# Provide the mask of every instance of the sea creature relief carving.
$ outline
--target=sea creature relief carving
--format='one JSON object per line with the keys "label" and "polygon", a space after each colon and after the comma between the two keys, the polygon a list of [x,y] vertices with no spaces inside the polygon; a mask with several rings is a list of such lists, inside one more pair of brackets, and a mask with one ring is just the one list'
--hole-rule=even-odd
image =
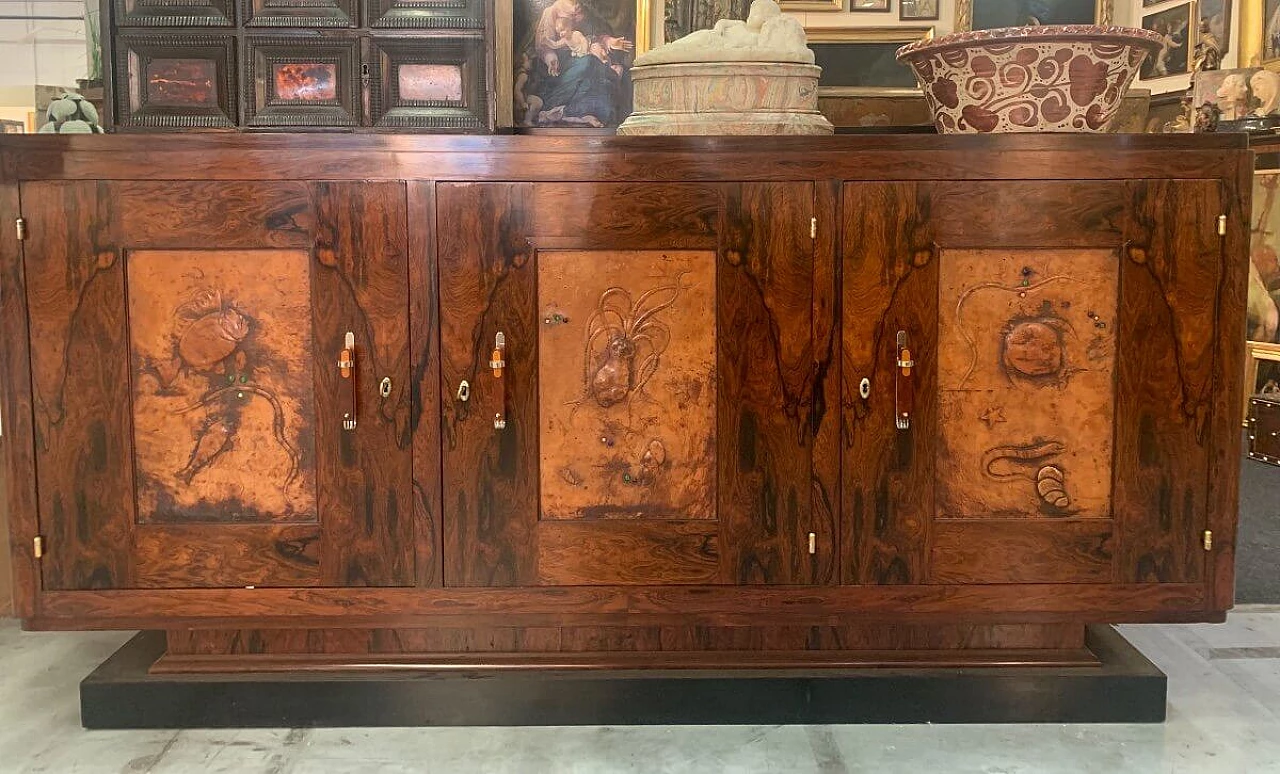
{"label": "sea creature relief carving", "polygon": [[1115,319],[1117,283],[1115,252],[1103,250],[943,250],[939,284],[944,313],[939,326],[940,448],[937,509],[939,517],[1110,517],[1110,465],[1114,410]]}

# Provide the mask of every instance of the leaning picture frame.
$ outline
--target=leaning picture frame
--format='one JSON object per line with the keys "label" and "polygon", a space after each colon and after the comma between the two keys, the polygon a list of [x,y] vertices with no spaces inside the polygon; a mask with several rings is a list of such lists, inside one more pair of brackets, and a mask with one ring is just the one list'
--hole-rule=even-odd
{"label": "leaning picture frame", "polygon": [[1110,25],[1113,19],[1114,0],[1049,0],[1043,4],[1045,10],[1038,10],[1034,16],[1024,5],[1008,3],[1004,0],[955,0],[954,28],[956,32],[1038,24],[1087,24]]}
{"label": "leaning picture frame", "polygon": [[1262,342],[1248,341],[1246,347],[1245,373],[1242,424],[1247,428],[1251,399],[1260,395],[1280,399],[1280,344]]}
{"label": "leaning picture frame", "polygon": [[880,27],[806,28],[808,46],[814,51],[816,64],[823,68],[819,83],[819,96],[866,96],[911,95],[920,93],[914,73],[909,66],[896,60],[896,51],[906,44],[933,38],[934,26],[901,26],[897,27]]}
{"label": "leaning picture frame", "polygon": [[513,122],[518,131],[559,131],[612,133],[630,113],[632,105],[630,71],[636,57],[651,48],[651,0],[598,0],[590,4],[576,0],[514,0],[511,52]]}

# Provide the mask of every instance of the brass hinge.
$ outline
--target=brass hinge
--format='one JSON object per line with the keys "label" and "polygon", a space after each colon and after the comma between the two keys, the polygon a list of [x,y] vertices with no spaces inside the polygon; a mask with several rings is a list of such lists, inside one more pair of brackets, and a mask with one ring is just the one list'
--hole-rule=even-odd
{"label": "brass hinge", "polygon": [[811,239],[816,239],[817,233],[817,228],[818,222],[816,216],[811,219],[811,229],[810,231]]}
{"label": "brass hinge", "polygon": [[812,555],[816,554],[816,533],[810,532],[808,535],[808,553]]}
{"label": "brass hinge", "polygon": [[27,225],[24,218],[18,217],[15,222],[16,234],[17,240],[22,241],[26,240],[27,236]]}
{"label": "brass hinge", "polygon": [[1213,546],[1213,533],[1209,530],[1205,530],[1203,533],[1203,547],[1205,551],[1211,551]]}
{"label": "brass hinge", "polygon": [[1225,236],[1227,232],[1227,216],[1223,214],[1218,216],[1217,221],[1217,232],[1219,236]]}
{"label": "brass hinge", "polygon": [[33,540],[33,554],[36,559],[42,559],[45,551],[44,538],[41,536],[35,536]]}

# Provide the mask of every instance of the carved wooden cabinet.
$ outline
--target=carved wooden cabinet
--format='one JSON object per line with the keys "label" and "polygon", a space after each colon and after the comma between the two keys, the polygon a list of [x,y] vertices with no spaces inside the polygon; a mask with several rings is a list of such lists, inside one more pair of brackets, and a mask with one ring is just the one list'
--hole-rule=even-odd
{"label": "carved wooden cabinet", "polygon": [[492,664],[762,665],[1000,661],[1087,662],[1086,622],[1219,620],[1231,604],[1250,159],[1242,141],[1227,136],[775,138],[765,153],[746,138],[472,138],[234,137],[0,139],[2,181],[3,247],[3,445],[20,616],[33,628],[166,628],[170,648],[156,669],[293,668],[309,664],[478,662]]}

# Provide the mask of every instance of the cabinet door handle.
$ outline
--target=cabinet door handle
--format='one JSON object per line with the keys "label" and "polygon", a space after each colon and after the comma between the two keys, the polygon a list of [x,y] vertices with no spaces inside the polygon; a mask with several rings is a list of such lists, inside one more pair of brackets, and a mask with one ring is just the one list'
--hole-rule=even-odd
{"label": "cabinet door handle", "polygon": [[340,375],[341,402],[349,407],[343,414],[342,421],[342,429],[350,431],[356,428],[357,407],[356,400],[355,377],[356,361],[355,338],[353,332],[348,331],[345,335],[343,348],[339,356],[337,363]]}
{"label": "cabinet door handle", "polygon": [[494,418],[494,428],[500,430],[505,428],[507,411],[506,402],[506,390],[502,380],[506,369],[505,356],[506,341],[504,333],[500,331],[495,334],[494,348],[491,354],[489,365],[497,382],[500,399],[500,407]]}
{"label": "cabinet door handle", "polygon": [[915,365],[910,348],[907,333],[901,330],[897,332],[896,343],[895,396],[895,425],[898,430],[908,430],[910,426],[911,415],[913,411],[913,386],[912,372]]}

